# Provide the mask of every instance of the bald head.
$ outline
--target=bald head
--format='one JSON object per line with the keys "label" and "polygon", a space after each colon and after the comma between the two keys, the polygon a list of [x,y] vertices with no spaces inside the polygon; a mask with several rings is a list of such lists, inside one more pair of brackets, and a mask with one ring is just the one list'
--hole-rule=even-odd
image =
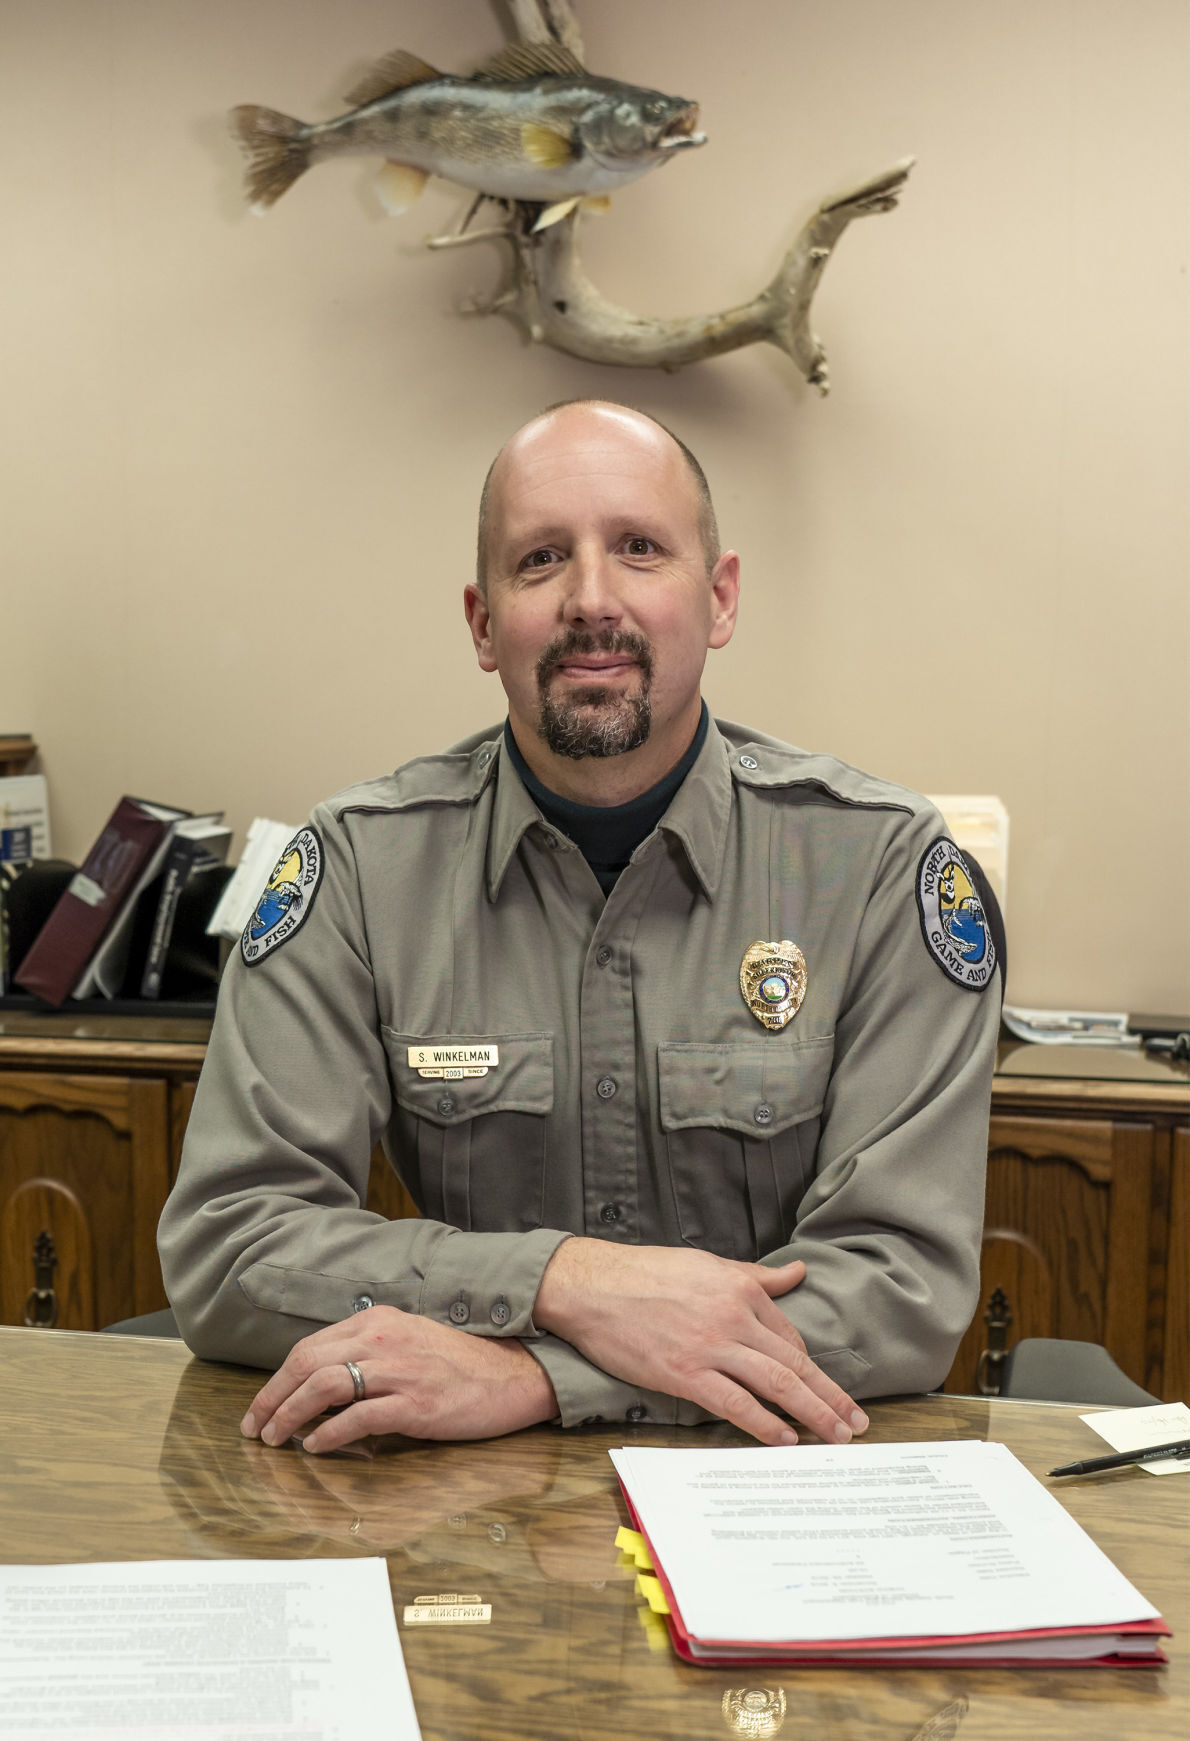
{"label": "bald head", "polygon": [[617,402],[580,398],[553,403],[516,431],[499,451],[485,478],[480,500],[477,547],[477,585],[486,596],[492,520],[502,476],[509,462],[523,446],[549,438],[551,426],[580,409],[599,419],[603,414],[629,436],[633,422],[642,426],[641,435],[647,438],[659,432],[680,454],[694,497],[700,539],[709,575],[720,555],[718,526],[706,476],[696,456],[666,425],[635,408]]}

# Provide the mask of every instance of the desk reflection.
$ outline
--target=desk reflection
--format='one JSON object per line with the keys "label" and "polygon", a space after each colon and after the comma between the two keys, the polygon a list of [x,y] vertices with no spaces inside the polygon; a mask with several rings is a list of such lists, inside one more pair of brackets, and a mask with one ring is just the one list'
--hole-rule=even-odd
{"label": "desk reflection", "polygon": [[561,1434],[493,1440],[484,1444],[482,1458],[469,1446],[449,1447],[393,1438],[367,1441],[364,1455],[312,1457],[294,1444],[275,1450],[245,1439],[229,1444],[225,1424],[211,1422],[208,1372],[196,1364],[181,1375],[162,1446],[158,1471],[166,1493],[184,1521],[207,1537],[213,1551],[230,1554],[401,1554],[410,1566],[454,1566],[470,1580],[487,1575],[602,1586],[610,1579],[632,1580],[632,1569],[622,1565],[613,1540],[622,1517],[603,1472],[593,1467],[586,1476],[560,1475],[565,1440]]}
{"label": "desk reflection", "polygon": [[[535,1736],[590,1738],[804,1737],[806,1741],[841,1741],[872,1734],[873,1706],[861,1672],[847,1688],[810,1675],[693,1670],[675,1659],[662,1622],[634,1597],[634,1567],[614,1548],[616,1529],[627,1517],[605,1450],[611,1442],[648,1439],[636,1429],[594,1436],[535,1431],[477,1445],[426,1445],[396,1437],[366,1442],[362,1454],[311,1458],[294,1443],[277,1450],[241,1438],[230,1426],[235,1409],[213,1409],[213,1369],[195,1361],[181,1371],[163,1438],[157,1472],[170,1504],[202,1553],[236,1557],[385,1555],[398,1615],[419,1596],[463,1591],[492,1606],[491,1626],[401,1629],[426,1741],[526,1741]],[[878,1702],[890,1720],[877,1731],[901,1741],[946,1741],[957,1734],[967,1700],[908,1685],[891,1698],[885,1687]],[[694,1435],[700,1445],[740,1443],[733,1429],[710,1427]],[[985,1408],[961,1410],[969,1437],[987,1425]],[[940,1399],[943,1429],[953,1407]]]}
{"label": "desk reflection", "polygon": [[[727,1735],[800,1741],[1181,1741],[1190,1734],[1190,1593],[1184,1573],[1190,1529],[1190,1477],[1160,1479],[1135,1468],[1064,1484],[1061,1501],[1160,1610],[1174,1629],[1168,1668],[1152,1670],[946,1668],[708,1670],[681,1663],[655,1628],[613,1546],[616,1526],[627,1519],[607,1450],[618,1445],[731,1446],[744,1442],[731,1428],[663,1429],[638,1425],[562,1432],[540,1427],[495,1442],[443,1445],[381,1440],[370,1459],[312,1459],[294,1447],[276,1450],[242,1440],[237,1425],[261,1380],[256,1372],[193,1361],[178,1342],[2,1328],[0,1336],[0,1535],[9,1563],[384,1555],[424,1741],[723,1741]],[[873,1403],[873,1442],[962,1437],[1001,1439],[1039,1476],[1094,1443],[1076,1408],[947,1397]],[[419,1596],[478,1594],[492,1608],[489,1625],[403,1626],[403,1613]]]}

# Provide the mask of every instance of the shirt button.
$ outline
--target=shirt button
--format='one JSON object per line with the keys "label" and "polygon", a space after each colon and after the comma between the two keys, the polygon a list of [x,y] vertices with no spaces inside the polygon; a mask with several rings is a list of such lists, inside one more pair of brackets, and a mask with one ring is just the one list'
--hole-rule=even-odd
{"label": "shirt button", "polygon": [[613,1098],[617,1091],[617,1084],[614,1079],[606,1076],[599,1080],[596,1086],[596,1093],[605,1100]]}
{"label": "shirt button", "polygon": [[437,1112],[444,1117],[453,1115],[456,1109],[456,1103],[454,1097],[448,1094],[444,1094],[437,1100]]}
{"label": "shirt button", "polygon": [[613,953],[612,949],[605,945],[599,947],[596,952],[595,959],[597,964],[601,966],[605,966],[611,961]]}
{"label": "shirt button", "polygon": [[607,1224],[613,1224],[619,1220],[621,1212],[618,1206],[608,1202],[600,1208],[600,1219]]}
{"label": "shirt button", "polygon": [[481,768],[485,767],[491,758],[491,752],[485,749],[478,754],[477,761],[477,765]]}
{"label": "shirt button", "polygon": [[362,1292],[352,1299],[351,1307],[352,1313],[360,1313],[373,1307],[374,1303],[373,1297],[366,1293]]}
{"label": "shirt button", "polygon": [[506,1300],[500,1299],[491,1307],[490,1317],[493,1324],[499,1327],[506,1325],[510,1321],[512,1314],[511,1309]]}
{"label": "shirt button", "polygon": [[499,1522],[494,1522],[488,1526],[488,1537],[495,1545],[501,1545],[507,1540],[507,1528]]}
{"label": "shirt button", "polygon": [[753,757],[743,753],[739,758],[739,764],[746,769],[754,771],[759,768],[759,762]]}
{"label": "shirt button", "polygon": [[757,1125],[766,1126],[772,1122],[774,1115],[773,1108],[768,1103],[760,1103],[754,1110],[754,1119]]}
{"label": "shirt button", "polygon": [[458,1299],[449,1306],[449,1316],[452,1323],[459,1325],[467,1323],[470,1317],[470,1311],[468,1306],[462,1299]]}
{"label": "shirt button", "polygon": [[646,1406],[638,1403],[630,1406],[626,1411],[626,1420],[630,1422],[637,1422],[645,1418],[648,1412]]}

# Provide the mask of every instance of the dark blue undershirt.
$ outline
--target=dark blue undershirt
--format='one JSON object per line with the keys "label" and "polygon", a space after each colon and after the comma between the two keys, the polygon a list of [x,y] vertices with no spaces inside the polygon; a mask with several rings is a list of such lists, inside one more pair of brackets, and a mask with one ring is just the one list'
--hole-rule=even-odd
{"label": "dark blue undershirt", "polygon": [[605,895],[609,894],[637,846],[654,830],[696,760],[708,732],[708,711],[704,700],[695,736],[682,758],[663,779],[647,791],[624,804],[604,807],[579,804],[551,792],[534,776],[517,747],[508,720],[503,730],[506,752],[530,796],[548,822],[578,845]]}

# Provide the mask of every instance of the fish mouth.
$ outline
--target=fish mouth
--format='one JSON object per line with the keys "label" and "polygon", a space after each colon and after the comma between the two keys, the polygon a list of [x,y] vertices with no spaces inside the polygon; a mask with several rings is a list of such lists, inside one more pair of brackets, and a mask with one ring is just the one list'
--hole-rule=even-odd
{"label": "fish mouth", "polygon": [[706,134],[695,131],[699,117],[699,105],[691,102],[669,122],[663,135],[657,142],[657,150],[670,151],[706,144]]}

